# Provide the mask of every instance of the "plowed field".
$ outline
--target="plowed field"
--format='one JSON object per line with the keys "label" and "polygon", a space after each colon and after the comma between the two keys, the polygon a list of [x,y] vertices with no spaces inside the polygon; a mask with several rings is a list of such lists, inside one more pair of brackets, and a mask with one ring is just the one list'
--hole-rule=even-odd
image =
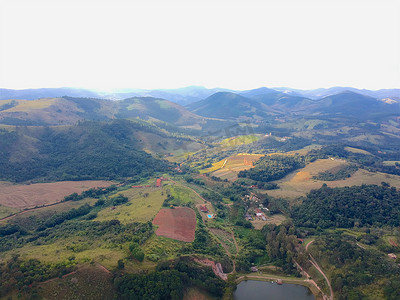
{"label": "plowed field", "polygon": [[153,222],[154,225],[158,225],[160,227],[155,231],[156,235],[162,236],[185,242],[193,242],[195,237],[196,219],[195,213],[192,209],[184,207],[179,207],[172,209],[161,209],[154,219]]}

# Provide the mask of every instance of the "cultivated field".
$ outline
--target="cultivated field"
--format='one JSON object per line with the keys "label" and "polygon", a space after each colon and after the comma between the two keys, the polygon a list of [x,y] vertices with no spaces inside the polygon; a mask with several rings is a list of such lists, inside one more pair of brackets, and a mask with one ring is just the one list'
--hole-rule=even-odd
{"label": "cultivated field", "polygon": [[349,178],[343,180],[331,181],[321,181],[312,179],[313,176],[318,174],[318,173],[327,171],[342,165],[348,164],[343,160],[339,160],[321,159],[309,164],[305,167],[290,174],[280,180],[276,181],[280,188],[276,190],[271,190],[267,191],[267,194],[274,197],[296,198],[301,196],[305,196],[311,189],[318,189],[325,183],[330,187],[340,187],[367,184],[375,184],[379,185],[384,181],[395,187],[400,187],[400,176],[393,175],[376,172],[374,173],[361,169],[356,172]]}
{"label": "cultivated field", "polygon": [[64,197],[73,193],[81,193],[82,191],[97,187],[107,187],[113,184],[113,182],[107,181],[62,181],[64,182],[46,183],[42,183],[26,185],[18,185],[4,182],[0,183],[0,205],[13,208],[20,210],[56,203],[61,201]]}
{"label": "cultivated field", "polygon": [[240,171],[248,169],[253,167],[253,162],[257,161],[261,157],[265,155],[259,154],[236,154],[238,155],[231,156],[214,164],[211,168],[201,171],[204,173],[212,172],[211,175],[219,177],[222,179],[227,179],[233,181],[237,179],[237,175]]}
{"label": "cultivated field", "polygon": [[116,209],[108,208],[104,209],[99,212],[97,218],[93,219],[96,221],[108,221],[116,219],[125,224],[135,222],[146,222],[151,220],[158,212],[167,196],[164,189],[156,188],[150,187],[152,188],[134,188],[118,193],[128,197],[129,201],[128,203],[114,207]]}
{"label": "cultivated field", "polygon": [[160,211],[154,219],[152,224],[160,226],[155,233],[160,236],[162,236],[186,242],[193,242],[195,237],[196,220],[196,216],[194,211],[191,208],[180,207],[172,209],[161,209]]}

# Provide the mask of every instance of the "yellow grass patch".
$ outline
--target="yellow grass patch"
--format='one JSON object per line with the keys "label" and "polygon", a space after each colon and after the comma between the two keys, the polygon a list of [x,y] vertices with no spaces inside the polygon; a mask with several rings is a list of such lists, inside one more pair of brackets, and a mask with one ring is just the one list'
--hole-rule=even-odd
{"label": "yellow grass patch", "polygon": [[368,155],[373,155],[369,152],[361,149],[350,147],[346,147],[343,149],[349,152],[356,153],[358,153]]}
{"label": "yellow grass patch", "polygon": [[94,221],[107,221],[116,219],[125,224],[135,222],[146,222],[151,220],[157,213],[160,209],[164,200],[166,199],[166,191],[161,188],[133,188],[119,193],[129,198],[129,202],[125,204],[117,206],[113,209],[108,207],[100,211]]}
{"label": "yellow grass patch", "polygon": [[293,176],[292,182],[302,182],[310,180],[312,177],[310,173],[305,171],[298,171],[294,177]]}
{"label": "yellow grass patch", "polygon": [[[356,172],[350,177],[343,180],[331,181],[321,181],[312,179],[313,176],[321,172],[324,172],[339,166],[347,164],[347,162],[343,160],[321,159],[309,164],[304,168],[295,173],[292,173],[280,180],[276,181],[280,188],[275,190],[270,190],[266,192],[269,195],[275,197],[280,197],[292,199],[302,196],[304,196],[312,189],[318,189],[325,183],[330,187],[340,187],[367,184],[375,184],[380,185],[382,181],[389,183],[391,186],[400,187],[400,176],[387,174],[378,172],[371,172],[361,169]],[[310,177],[308,180],[298,181],[296,175],[301,172],[309,173]]]}

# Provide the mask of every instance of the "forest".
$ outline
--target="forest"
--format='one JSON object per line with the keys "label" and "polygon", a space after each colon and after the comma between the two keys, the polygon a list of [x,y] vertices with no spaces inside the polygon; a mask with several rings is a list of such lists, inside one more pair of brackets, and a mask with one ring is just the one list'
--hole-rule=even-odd
{"label": "forest", "polygon": [[[33,132],[16,131],[12,132],[0,132],[0,147],[4,155],[0,156],[0,180],[19,182],[30,180],[54,181],[67,180],[90,180],[94,179],[117,180],[122,180],[126,178],[143,178],[151,175],[158,171],[166,171],[170,164],[165,161],[157,159],[140,149],[138,141],[133,138],[133,134],[139,125],[129,121],[117,120],[110,123],[82,122],[76,126],[72,126],[61,129],[46,127],[42,130],[37,130]],[[30,137],[38,141],[34,144],[37,149],[27,153],[25,159],[11,160],[10,158],[15,146]]]}
{"label": "forest", "polygon": [[274,155],[272,156],[264,156],[254,163],[254,168],[248,170],[240,171],[237,177],[242,177],[249,178],[253,180],[263,182],[267,182],[280,179],[282,178],[291,172],[297,169],[304,167],[305,165],[304,157],[298,156],[294,156]]}
{"label": "forest", "polygon": [[382,225],[396,226],[400,226],[400,192],[384,183],[380,186],[376,185],[366,185],[338,188],[331,188],[324,186],[317,190],[313,190],[304,198],[299,206],[295,206],[292,211],[292,216],[296,225],[299,226],[315,228],[328,228],[337,227],[350,228],[356,226],[384,226]]}

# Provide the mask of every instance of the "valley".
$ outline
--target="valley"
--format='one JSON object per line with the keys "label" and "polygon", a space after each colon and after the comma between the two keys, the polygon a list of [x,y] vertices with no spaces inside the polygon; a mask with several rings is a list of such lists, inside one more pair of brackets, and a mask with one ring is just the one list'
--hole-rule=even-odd
{"label": "valley", "polygon": [[249,280],[283,280],[284,285],[292,283],[303,285],[311,291],[314,299],[396,299],[400,290],[400,108],[395,96],[398,91],[380,91],[389,102],[371,92],[353,90],[294,91],[290,93],[268,88],[243,91],[201,89],[197,88],[173,91],[150,91],[106,96],[82,91],[65,96],[53,90],[32,91],[24,100],[10,95],[28,95],[7,90],[8,98],[0,101],[0,299],[195,299],[233,299],[237,284]]}

